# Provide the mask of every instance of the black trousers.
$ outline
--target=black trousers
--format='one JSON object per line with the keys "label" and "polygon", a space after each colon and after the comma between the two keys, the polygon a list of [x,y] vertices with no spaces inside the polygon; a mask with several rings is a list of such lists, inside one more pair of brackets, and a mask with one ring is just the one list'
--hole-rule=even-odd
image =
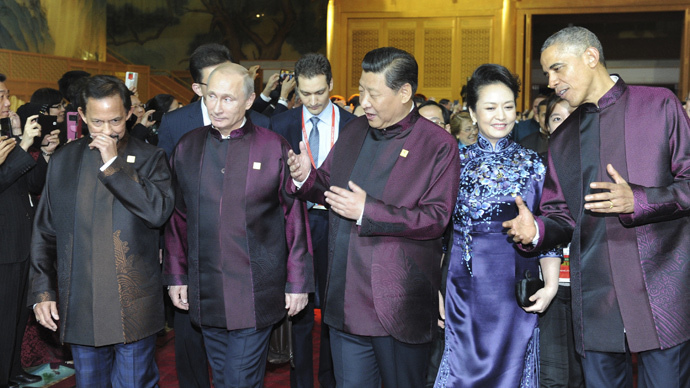
{"label": "black trousers", "polygon": [[556,296],[545,313],[539,316],[540,340],[540,388],[585,388],[581,359],[575,350],[572,318],[571,299],[571,287],[560,285]]}
{"label": "black trousers", "polygon": [[179,386],[187,388],[210,388],[209,366],[207,360],[203,337],[200,328],[193,325],[190,319],[188,312],[175,308],[174,317],[175,345],[175,357]]}
{"label": "black trousers", "polygon": [[391,336],[379,337],[373,337],[353,335],[331,328],[331,342],[334,365],[334,371],[339,388],[380,388],[382,383],[384,387],[408,388],[417,388],[424,387],[427,373],[431,342],[423,344],[406,344],[395,339]]}
{"label": "black trousers", "polygon": [[27,305],[29,259],[22,262],[7,264],[0,264],[0,382],[0,386],[7,385],[10,378],[24,372],[21,366],[21,347],[25,330],[31,310]]}
{"label": "black trousers", "polygon": [[[670,348],[662,350],[658,349],[638,353],[638,388],[690,388],[690,340]],[[630,352],[622,353],[614,353],[586,351],[583,360],[584,375],[587,387],[628,388],[633,388],[632,362]]]}
{"label": "black trousers", "polygon": [[[314,269],[317,292],[313,298],[311,296],[307,306],[304,310],[292,318],[293,325],[292,337],[295,368],[290,371],[291,388],[314,388],[313,369],[313,350],[312,331],[314,324],[314,307],[318,308],[325,292],[328,270],[328,211],[315,209],[311,209],[308,214],[309,219],[314,257]],[[319,385],[324,388],[332,388],[336,387],[330,345],[329,326],[321,324],[318,375]]]}

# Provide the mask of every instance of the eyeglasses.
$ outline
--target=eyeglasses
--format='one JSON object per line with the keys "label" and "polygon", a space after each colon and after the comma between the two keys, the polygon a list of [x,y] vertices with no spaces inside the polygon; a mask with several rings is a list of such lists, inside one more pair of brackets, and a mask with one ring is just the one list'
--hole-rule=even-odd
{"label": "eyeglasses", "polygon": [[199,82],[196,83],[200,85],[208,86],[207,83]]}
{"label": "eyeglasses", "polygon": [[67,104],[64,102],[60,102],[62,103],[55,104],[50,106],[51,109],[61,109],[59,108],[65,109]]}

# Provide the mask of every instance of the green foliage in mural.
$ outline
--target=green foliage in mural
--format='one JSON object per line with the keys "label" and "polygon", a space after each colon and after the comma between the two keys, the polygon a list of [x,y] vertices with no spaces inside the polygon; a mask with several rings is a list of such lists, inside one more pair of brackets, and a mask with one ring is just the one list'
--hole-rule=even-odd
{"label": "green foliage in mural", "polygon": [[42,9],[40,0],[26,0],[22,1],[3,1],[0,5],[0,48],[12,50],[24,51],[38,53],[51,53],[54,51],[55,43],[50,33],[44,10]]}

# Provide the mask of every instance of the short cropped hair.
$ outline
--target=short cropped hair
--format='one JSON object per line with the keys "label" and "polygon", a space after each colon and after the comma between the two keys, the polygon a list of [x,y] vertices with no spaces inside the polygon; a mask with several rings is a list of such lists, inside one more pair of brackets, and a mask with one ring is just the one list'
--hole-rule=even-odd
{"label": "short cropped hair", "polygon": [[479,96],[480,89],[485,86],[493,84],[503,84],[512,91],[515,99],[517,99],[520,89],[520,83],[519,78],[503,66],[495,64],[484,64],[475,69],[467,85],[467,105],[472,111],[476,111],[476,106]]}
{"label": "short cropped hair", "polygon": [[64,73],[58,81],[58,86],[59,90],[66,99],[72,103],[76,101],[72,101],[77,98],[79,94],[79,90],[80,86],[79,81],[91,76],[91,74],[85,71],[77,70],[73,70]]}
{"label": "short cropped hair", "polygon": [[295,77],[297,86],[299,86],[299,82],[300,76],[307,78],[312,78],[319,75],[325,75],[327,84],[330,84],[332,77],[332,72],[330,63],[326,57],[322,54],[314,53],[308,53],[298,60],[295,65]]}
{"label": "short cropped hair", "polygon": [[208,43],[197,47],[190,56],[189,65],[190,74],[195,83],[203,83],[201,71],[205,68],[227,62],[232,62],[231,52],[226,46],[216,43]]}
{"label": "short cropped hair", "polygon": [[416,93],[418,85],[418,64],[412,55],[405,51],[394,47],[383,47],[369,51],[364,57],[362,64],[363,72],[384,73],[387,87],[397,92],[404,84],[409,83],[411,87],[413,96]]}
{"label": "short cropped hair", "polygon": [[209,76],[209,81],[211,80],[211,76],[218,76],[221,74],[226,75],[235,74],[240,74],[243,78],[243,91],[245,95],[245,98],[249,98],[254,91],[254,80],[250,75],[248,70],[240,65],[236,64],[229,64],[217,67]]}
{"label": "short cropped hair", "polygon": [[4,74],[0,73],[0,82],[5,82],[6,80],[6,76]]}
{"label": "short cropped hair", "polygon": [[441,110],[442,114],[442,118],[444,122],[444,125],[450,123],[450,113],[447,108],[446,108],[435,101],[433,100],[427,100],[417,107],[418,110],[424,107],[429,106],[435,106],[439,108]]}
{"label": "short cropped hair", "polygon": [[550,36],[544,43],[541,48],[542,53],[548,48],[554,45],[558,45],[573,53],[573,54],[580,55],[591,46],[599,51],[599,61],[605,68],[606,66],[604,55],[603,48],[597,36],[589,30],[585,28],[576,26],[572,26],[563,29]]}
{"label": "short cropped hair", "polygon": [[122,80],[113,76],[105,75],[97,75],[86,79],[80,92],[80,96],[78,100],[79,106],[85,114],[88,98],[101,99],[113,96],[119,96],[121,99],[126,112],[129,112],[131,108],[131,92],[126,86]]}

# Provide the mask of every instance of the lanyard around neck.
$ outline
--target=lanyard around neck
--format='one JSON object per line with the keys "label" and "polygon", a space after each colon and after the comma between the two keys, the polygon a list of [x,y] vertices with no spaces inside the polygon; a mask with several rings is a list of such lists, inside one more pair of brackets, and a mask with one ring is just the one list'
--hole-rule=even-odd
{"label": "lanyard around neck", "polygon": [[[306,131],[304,118],[304,114],[302,111],[302,129],[303,137],[312,165],[315,169],[317,168],[316,163],[313,158]],[[329,151],[333,147],[335,140],[334,141],[335,133],[335,104],[332,107],[332,116],[331,133],[330,146]],[[318,130],[318,126],[314,126],[313,130]]]}

